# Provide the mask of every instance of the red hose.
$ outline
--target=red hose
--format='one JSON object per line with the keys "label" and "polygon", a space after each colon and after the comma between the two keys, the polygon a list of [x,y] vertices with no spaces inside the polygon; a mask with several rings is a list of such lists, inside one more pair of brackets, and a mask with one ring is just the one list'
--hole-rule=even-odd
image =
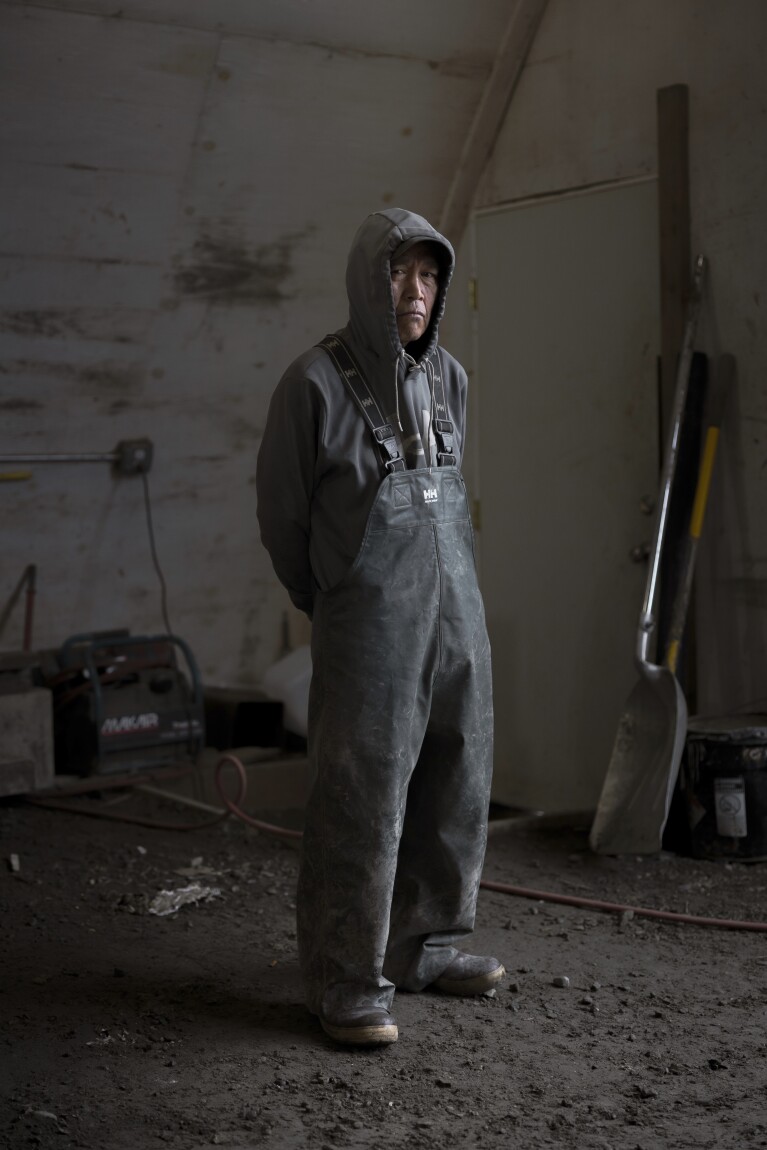
{"label": "red hose", "polygon": [[23,640],[23,651],[29,653],[32,649],[32,643],[35,597],[36,593],[36,576],[37,572],[36,565],[28,565],[26,572],[27,582],[25,608]]}
{"label": "red hose", "polygon": [[[255,819],[242,810],[238,804],[242,802],[247,788],[247,776],[243,765],[239,758],[233,754],[224,754],[215,767],[215,782],[220,797],[228,812],[236,816],[249,825],[265,832],[288,838],[300,839],[304,836],[302,831],[282,827]],[[239,789],[236,802],[230,800],[224,791],[221,781],[221,771],[227,763],[233,765],[238,773],[239,779]]]}
{"label": "red hose", "polygon": [[139,817],[95,808],[90,808],[84,804],[76,802],[68,802],[64,799],[45,798],[34,796],[25,796],[27,801],[32,805],[46,809],[57,810],[144,827],[150,829],[168,830],[190,832],[208,828],[217,825],[229,817],[229,811],[225,811],[211,819],[190,823],[160,822]]}
{"label": "red hose", "polygon": [[[560,894],[481,879],[480,888],[514,896],[615,913],[632,913],[638,916],[654,918],[683,924],[762,932],[767,932],[767,922],[711,918],[608,902],[599,900]],[[226,754],[217,762],[215,780],[220,797],[230,813],[260,830],[283,837],[302,838],[302,832],[267,823],[254,819],[241,810],[237,804],[243,799],[247,782],[244,766],[234,754]],[[221,769],[229,762],[239,772],[240,790],[235,804],[224,794],[220,778]]]}
{"label": "red hose", "polygon": [[[226,810],[213,819],[193,824],[158,823],[129,816],[69,804],[52,798],[27,796],[27,801],[38,806],[101,817],[157,829],[189,831],[215,825],[232,815],[258,830],[284,838],[301,840],[303,832],[253,818],[240,808],[247,790],[247,776],[241,760],[235,754],[227,753],[220,758],[215,767],[215,785]],[[487,880],[481,880],[480,887],[487,890],[535,900],[613,913],[631,913],[638,916],[682,924],[757,932],[767,932],[767,922],[713,918],[653,909],[546,891]],[[221,777],[225,765],[234,766],[238,777],[238,789],[235,801],[224,793]],[[90,780],[82,784],[82,790],[95,789],[110,785],[138,785],[139,779],[114,779],[110,780]]]}
{"label": "red hose", "polygon": [[701,926],[767,932],[767,922],[713,918],[621,904],[583,897],[560,894],[485,880],[481,880],[480,886],[489,890],[542,901],[553,902],[582,908],[621,913],[629,912],[639,916],[653,918],[667,921]]}

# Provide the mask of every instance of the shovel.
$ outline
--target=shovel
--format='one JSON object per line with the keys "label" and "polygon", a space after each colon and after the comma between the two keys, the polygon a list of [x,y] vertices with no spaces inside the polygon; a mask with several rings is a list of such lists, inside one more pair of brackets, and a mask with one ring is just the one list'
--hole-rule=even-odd
{"label": "shovel", "polygon": [[735,357],[729,354],[722,354],[718,362],[713,390],[707,403],[705,440],[687,537],[680,587],[673,605],[665,663],[672,672],[676,672],[690,598],[698,546],[703,524],[725,402],[733,384],[735,373]]}
{"label": "shovel", "polygon": [[[687,733],[687,708],[685,698],[667,658],[662,666],[649,660],[650,639],[654,630],[659,568],[675,471],[706,265],[704,256],[697,256],[681,353],[678,366],[673,408],[643,604],[638,626],[636,662],[640,677],[624,707],[589,839],[593,851],[603,854],[647,854],[659,852]],[[688,579],[680,578],[680,594],[684,594]],[[673,649],[678,655],[678,644]]]}

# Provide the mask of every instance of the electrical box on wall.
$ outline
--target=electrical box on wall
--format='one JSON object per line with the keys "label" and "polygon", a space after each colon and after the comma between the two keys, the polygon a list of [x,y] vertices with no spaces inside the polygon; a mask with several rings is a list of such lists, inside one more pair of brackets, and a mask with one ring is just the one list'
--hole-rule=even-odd
{"label": "electrical box on wall", "polygon": [[150,472],[153,459],[153,442],[147,438],[120,441],[115,451],[115,470],[121,475],[131,475]]}

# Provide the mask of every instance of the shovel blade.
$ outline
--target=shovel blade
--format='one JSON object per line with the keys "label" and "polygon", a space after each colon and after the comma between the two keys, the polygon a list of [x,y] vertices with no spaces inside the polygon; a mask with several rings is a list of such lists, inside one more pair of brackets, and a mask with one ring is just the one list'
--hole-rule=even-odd
{"label": "shovel blade", "polygon": [[642,676],[629,696],[620,719],[613,750],[590,835],[590,845],[595,852],[602,854],[650,854],[659,853],[687,733],[687,705],[675,675],[664,667],[642,666]]}

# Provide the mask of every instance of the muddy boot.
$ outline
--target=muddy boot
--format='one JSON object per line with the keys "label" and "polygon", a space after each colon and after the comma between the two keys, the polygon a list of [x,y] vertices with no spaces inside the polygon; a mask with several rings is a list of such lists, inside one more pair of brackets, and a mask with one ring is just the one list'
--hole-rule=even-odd
{"label": "muddy boot", "polygon": [[477,956],[460,953],[431,985],[444,993],[462,996],[474,996],[484,994],[496,987],[506,973],[503,965],[495,958],[487,956]]}
{"label": "muddy boot", "polygon": [[398,1040],[398,1028],[394,1017],[384,1009],[368,1008],[362,1007],[337,1010],[330,1015],[320,1014],[320,1023],[326,1034],[336,1042],[343,1045],[369,1046],[390,1044]]}

